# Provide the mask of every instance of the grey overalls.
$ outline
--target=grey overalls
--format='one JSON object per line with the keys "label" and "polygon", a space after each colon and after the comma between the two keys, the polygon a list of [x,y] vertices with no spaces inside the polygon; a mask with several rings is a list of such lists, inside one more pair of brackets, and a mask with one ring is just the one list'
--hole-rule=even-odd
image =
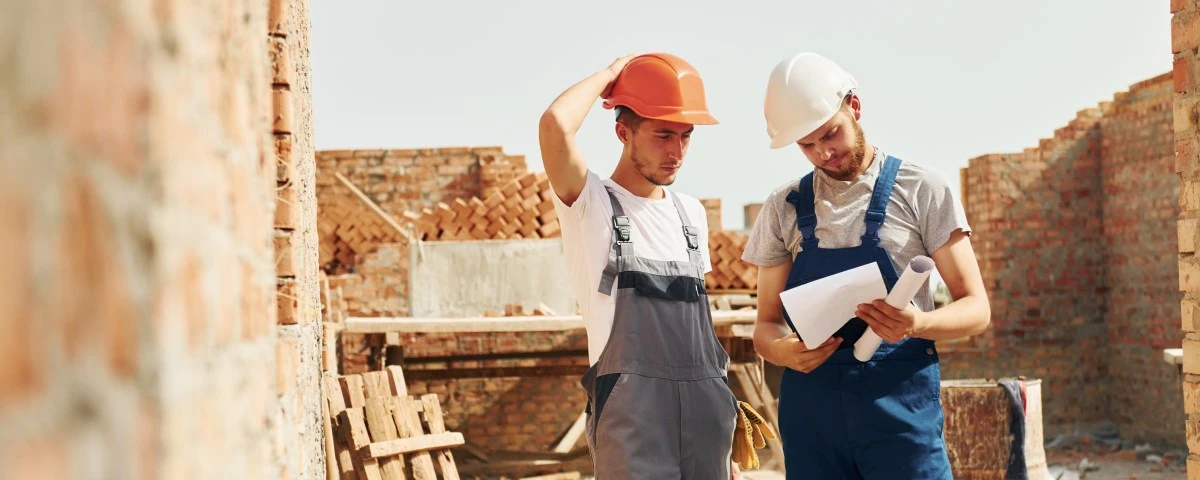
{"label": "grey overalls", "polygon": [[686,262],[653,260],[636,256],[630,238],[631,223],[611,190],[607,191],[613,210],[613,247],[598,290],[609,295],[616,280],[615,310],[611,334],[596,364],[583,375],[581,382],[588,394],[587,436],[597,479],[728,479],[736,410],[735,399],[727,384],[726,371],[729,358],[714,333],[704,282],[698,229],[692,226],[678,197],[669,192],[682,222],[690,260]]}

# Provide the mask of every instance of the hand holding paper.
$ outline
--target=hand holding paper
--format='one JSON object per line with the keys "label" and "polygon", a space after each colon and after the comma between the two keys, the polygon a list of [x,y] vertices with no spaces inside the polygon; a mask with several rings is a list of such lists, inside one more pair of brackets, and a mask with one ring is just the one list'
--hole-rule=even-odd
{"label": "hand holding paper", "polygon": [[[926,256],[917,256],[912,259],[885,300],[886,303],[894,308],[903,309],[911,302],[917,292],[930,276],[935,265],[932,259]],[[882,343],[882,338],[869,327],[854,345],[854,355],[860,361],[866,361],[870,359]]]}
{"label": "hand holding paper", "polygon": [[806,347],[816,349],[855,316],[857,305],[882,298],[888,293],[878,265],[872,261],[871,263],[810,282],[781,292],[780,297],[783,306]]}

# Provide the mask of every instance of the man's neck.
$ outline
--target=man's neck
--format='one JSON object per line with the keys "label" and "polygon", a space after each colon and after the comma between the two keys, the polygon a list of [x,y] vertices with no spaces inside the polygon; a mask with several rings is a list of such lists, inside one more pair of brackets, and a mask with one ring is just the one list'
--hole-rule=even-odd
{"label": "man's neck", "polygon": [[[622,160],[611,176],[612,180],[635,196],[652,199],[660,199],[665,198],[665,190],[660,186],[649,181],[635,169],[631,161]],[[629,168],[621,168],[627,165]]]}

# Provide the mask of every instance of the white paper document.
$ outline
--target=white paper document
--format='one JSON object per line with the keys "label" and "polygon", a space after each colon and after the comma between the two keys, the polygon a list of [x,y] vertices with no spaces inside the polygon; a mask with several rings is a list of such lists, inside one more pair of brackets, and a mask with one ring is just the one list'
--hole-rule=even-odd
{"label": "white paper document", "polygon": [[795,328],[807,347],[813,349],[818,347],[855,316],[858,305],[885,298],[888,293],[880,270],[875,262],[871,263],[801,285],[780,293],[780,299]]}

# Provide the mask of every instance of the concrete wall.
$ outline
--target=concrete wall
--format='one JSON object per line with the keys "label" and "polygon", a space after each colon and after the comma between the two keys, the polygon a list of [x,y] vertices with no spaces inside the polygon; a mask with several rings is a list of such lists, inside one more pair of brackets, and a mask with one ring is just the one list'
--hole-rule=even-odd
{"label": "concrete wall", "polygon": [[[310,232],[316,215],[312,189],[311,129],[308,125],[306,8],[304,1],[173,2],[162,4],[45,1],[0,3],[0,169],[0,312],[0,351],[0,478],[323,478],[318,405],[312,385],[315,337],[299,328],[277,328],[274,223],[278,166],[271,134],[276,112],[292,111],[299,127],[291,133],[301,153],[298,174],[309,176],[295,204],[296,264],[306,267],[291,274],[305,294],[316,273]],[[296,83],[284,84],[293,94],[277,102],[268,31],[286,40]]]}
{"label": "concrete wall", "polygon": [[1137,84],[1098,108],[1081,111],[1074,120],[1037,146],[1021,153],[988,155],[973,159],[963,172],[964,204],[975,231],[973,240],[992,303],[993,324],[987,333],[964,342],[947,342],[943,347],[946,379],[1022,375],[1043,379],[1047,435],[1108,420],[1117,422],[1125,439],[1179,445],[1183,440],[1176,425],[1180,421],[1179,372],[1163,362],[1161,350],[1178,344],[1175,280],[1172,270],[1176,239],[1169,220],[1176,215],[1177,188],[1171,179],[1170,78],[1164,75]]}
{"label": "concrete wall", "polygon": [[415,245],[410,256],[411,294],[411,315],[418,317],[457,317],[482,316],[486,310],[501,311],[507,304],[521,304],[527,312],[543,303],[559,314],[575,314],[576,306],[563,254],[561,238],[539,240],[475,241],[423,242]]}

